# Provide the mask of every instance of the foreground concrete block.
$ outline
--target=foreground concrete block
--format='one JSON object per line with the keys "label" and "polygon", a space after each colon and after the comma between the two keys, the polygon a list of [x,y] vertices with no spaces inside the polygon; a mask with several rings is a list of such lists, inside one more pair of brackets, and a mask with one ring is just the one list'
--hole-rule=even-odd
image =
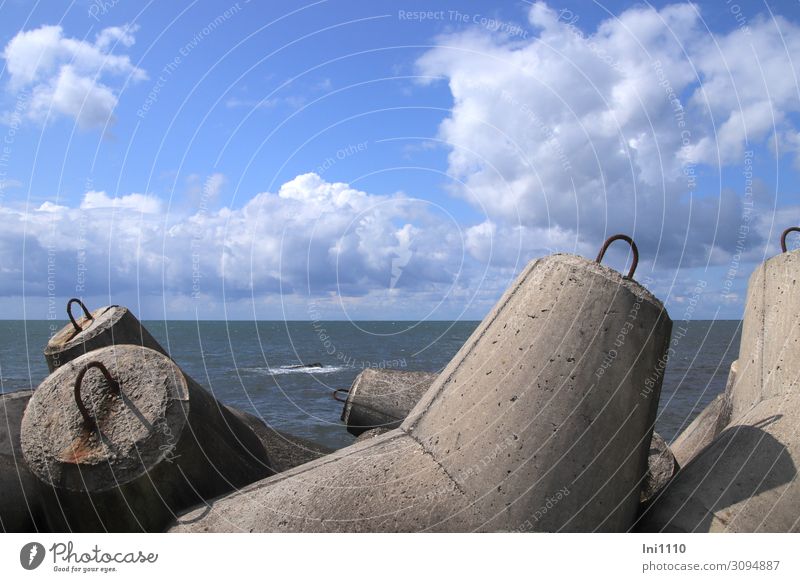
{"label": "foreground concrete block", "polygon": [[22,454],[20,439],[20,429],[24,410],[33,392],[32,390],[25,390],[0,395],[0,532],[35,532],[42,526],[42,519],[37,480],[28,469]]}
{"label": "foreground concrete block", "polygon": [[417,403],[428,390],[437,377],[436,373],[370,369],[366,369],[358,375],[348,393],[341,418],[350,433],[356,436],[370,429],[379,428],[389,430],[399,427]]}
{"label": "foreground concrete block", "polygon": [[[359,374],[349,394],[347,403],[353,403],[353,408],[363,405],[364,412],[359,411],[361,424],[356,431],[347,428],[354,434],[358,434],[357,442],[362,442],[388,432],[388,428],[380,427],[367,429],[370,423],[403,414],[407,415],[436,379],[437,374],[388,370],[369,369]],[[671,449],[658,433],[653,432],[648,459],[648,469],[642,486],[641,499],[643,503],[648,501],[667,484],[680,467]],[[399,391],[407,387],[407,391],[398,406],[398,400],[389,399],[388,403],[382,397],[384,393],[395,394],[389,386]],[[348,421],[348,411],[346,402],[343,420]],[[377,392],[377,397],[369,399],[369,406],[362,403]],[[353,397],[360,393],[360,397]]]}
{"label": "foreground concrete block", "polygon": [[626,531],[636,518],[672,324],[661,303],[640,285],[597,263],[569,255],[555,255],[531,262],[438,378],[400,428],[345,448],[324,458],[253,485],[182,516],[172,531]]}
{"label": "foreground concrete block", "polygon": [[166,355],[166,352],[147,330],[127,308],[115,305],[100,308],[91,313],[80,303],[85,315],[75,320],[68,306],[68,313],[74,321],[66,325],[50,339],[44,351],[45,358],[50,372],[83,354],[106,346],[128,344],[146,347]]}
{"label": "foreground concrete block", "polygon": [[800,434],[797,429],[797,419],[800,414],[800,393],[772,398],[761,402],[728,427],[686,467],[682,469],[643,516],[638,529],[647,532],[800,532],[800,482],[797,477],[797,464],[800,457]]}
{"label": "foreground concrete block", "polygon": [[386,433],[390,431],[388,429],[380,428],[376,428],[368,430],[362,433],[356,438],[356,442],[362,442],[371,439]]}
{"label": "foreground concrete block", "polygon": [[800,351],[800,286],[796,283],[800,275],[800,250],[780,254],[762,263],[750,277],[738,363],[739,370],[731,395],[731,419],[736,420],[761,401],[800,390],[800,378],[797,373],[798,355]]}
{"label": "foreground concrete block", "polygon": [[671,444],[670,448],[680,466],[686,466],[697,454],[714,440],[730,422],[731,412],[731,396],[738,369],[738,361],[734,361],[731,365],[725,391],[714,398],[708,405]]}
{"label": "foreground concrete block", "polygon": [[16,392],[6,393],[0,393],[0,454],[7,455],[14,455],[20,453],[20,432],[22,419],[25,408],[33,393],[33,390],[21,390]]}
{"label": "foreground concrete block", "polygon": [[47,528],[54,531],[161,531],[176,513],[198,503],[271,474],[270,463],[258,438],[247,426],[180,370],[169,358],[153,350],[133,345],[116,345],[91,352],[62,365],[38,387],[27,406],[21,425],[21,447],[26,462],[47,493]]}

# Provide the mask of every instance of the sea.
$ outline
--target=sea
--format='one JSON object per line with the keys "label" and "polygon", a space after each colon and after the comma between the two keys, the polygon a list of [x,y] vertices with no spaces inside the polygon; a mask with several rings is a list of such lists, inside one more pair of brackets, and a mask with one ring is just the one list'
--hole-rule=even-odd
{"label": "sea", "polygon": [[[340,419],[342,405],[331,397],[334,389],[348,388],[358,374],[367,367],[426,371],[442,371],[477,326],[478,321],[146,321],[144,325],[188,375],[212,392],[217,399],[257,415],[274,427],[337,449],[353,442]],[[741,322],[729,320],[701,321],[674,321],[673,334],[675,351],[666,368],[656,429],[668,442],[674,439],[717,394],[724,390],[730,364],[738,356]],[[48,375],[42,351],[53,331],[53,321],[0,321],[0,392],[34,388]]]}

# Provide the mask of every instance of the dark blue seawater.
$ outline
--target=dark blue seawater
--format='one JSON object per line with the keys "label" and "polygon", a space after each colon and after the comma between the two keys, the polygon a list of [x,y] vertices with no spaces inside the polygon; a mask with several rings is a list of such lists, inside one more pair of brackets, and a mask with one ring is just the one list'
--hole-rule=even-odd
{"label": "dark blue seawater", "polygon": [[[364,367],[383,367],[410,370],[439,371],[447,364],[475,328],[479,322],[215,322],[172,321],[144,323],[150,331],[185,371],[222,401],[259,415],[275,427],[335,447],[345,446],[353,441],[340,422],[341,405],[331,398],[332,389],[348,387]],[[695,321],[674,323],[674,332],[682,335],[667,368],[656,429],[670,441],[724,388],[729,366],[738,354],[740,321]],[[2,391],[8,392],[37,386],[47,373],[42,350],[52,332],[50,321],[0,321],[0,369],[2,373]],[[322,368],[296,370],[292,365],[322,363]]]}

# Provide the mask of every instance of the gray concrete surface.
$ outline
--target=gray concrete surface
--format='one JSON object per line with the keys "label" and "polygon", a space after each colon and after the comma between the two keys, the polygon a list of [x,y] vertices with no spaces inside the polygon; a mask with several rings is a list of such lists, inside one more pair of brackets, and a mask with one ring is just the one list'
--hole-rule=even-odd
{"label": "gray concrete surface", "polygon": [[274,473],[280,473],[332,453],[334,449],[327,447],[308,439],[277,430],[265,424],[263,420],[254,415],[231,406],[225,406],[228,410],[247,425],[259,439],[263,447],[265,454],[269,461],[268,468]]}
{"label": "gray concrete surface", "polygon": [[674,455],[666,441],[657,433],[653,431],[648,457],[648,468],[640,494],[641,502],[646,504],[655,498],[677,473],[680,467]]}
{"label": "gray concrete surface", "polygon": [[685,466],[702,450],[712,442],[724,429],[730,421],[731,413],[731,396],[738,369],[738,361],[734,361],[730,368],[725,391],[714,398],[707,406],[676,438],[670,446],[673,454],[680,465]]}
{"label": "gray concrete surface", "polygon": [[[24,458],[48,495],[46,506],[48,528],[53,531],[160,531],[181,510],[269,475],[269,462],[259,439],[247,426],[180,370],[169,358],[153,350],[133,345],[119,345],[99,349],[62,365],[37,388],[26,409],[21,425],[21,444]],[[93,360],[103,363],[122,389],[116,392],[97,369],[90,369],[84,377],[80,397],[97,427],[88,426],[75,401],[74,384],[80,370]]]}
{"label": "gray concrete surface", "polygon": [[76,321],[83,331],[78,332],[70,322],[50,339],[44,351],[45,358],[50,372],[83,354],[106,346],[128,344],[143,346],[154,350],[166,355],[166,352],[147,330],[127,308],[115,305],[98,308],[91,314],[94,319],[89,319],[84,316]]}
{"label": "gray concrete surface", "polygon": [[749,282],[739,356],[739,370],[731,395],[732,419],[736,420],[761,401],[800,390],[800,380],[797,373],[797,362],[800,351],[800,287],[797,283],[800,272],[800,250],[778,254],[763,263],[752,273]]}
{"label": "gray concrete surface", "polygon": [[644,288],[607,267],[570,255],[554,255],[530,263],[445,369],[399,429],[353,445],[321,459],[260,482],[182,515],[171,531],[627,531],[637,515],[672,324],[661,303]]}
{"label": "gray concrete surface", "polygon": [[34,532],[43,526],[37,480],[29,470],[22,454],[20,439],[20,427],[25,408],[33,392],[32,390],[24,390],[0,395],[0,532]]}
{"label": "gray concrete surface", "polygon": [[343,407],[342,419],[350,433],[356,436],[370,429],[381,428],[389,430],[399,427],[417,403],[436,379],[437,373],[374,369],[367,368],[357,376],[350,389]]}
{"label": "gray concrete surface", "polygon": [[687,466],[683,468],[643,516],[637,530],[648,532],[777,532],[784,533],[800,531],[800,482],[797,477],[797,464],[800,457],[800,436],[796,419],[800,413],[800,393],[763,400],[729,426]]}

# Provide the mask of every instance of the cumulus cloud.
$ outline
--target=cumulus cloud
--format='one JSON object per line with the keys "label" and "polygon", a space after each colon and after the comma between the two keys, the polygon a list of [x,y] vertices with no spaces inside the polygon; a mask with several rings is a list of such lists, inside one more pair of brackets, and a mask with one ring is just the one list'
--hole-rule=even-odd
{"label": "cumulus cloud", "polygon": [[[739,245],[738,231],[747,212],[744,186],[720,192],[717,179],[708,187],[701,182],[703,176],[716,176],[727,167],[742,168],[754,149],[756,166],[777,134],[788,151],[795,151],[797,141],[791,115],[800,109],[793,55],[800,54],[800,27],[778,16],[768,19],[761,17],[724,34],[709,33],[695,4],[674,4],[659,10],[646,6],[633,8],[600,23],[594,32],[584,32],[542,2],[529,10],[529,22],[536,32],[529,40],[511,39],[476,29],[447,35],[417,61],[420,74],[447,79],[454,102],[452,112],[439,128],[440,138],[449,143],[448,172],[465,185],[453,191],[488,214],[488,223],[470,231],[470,245],[485,247],[493,239],[511,240],[524,231],[550,233],[563,248],[579,248],[589,240],[594,248],[610,233],[633,233],[648,257],[656,257],[661,266],[706,264],[709,259],[724,261]],[[769,230],[748,229],[747,248],[764,247]],[[763,212],[773,211],[775,193],[761,197]]]}
{"label": "cumulus cloud", "polygon": [[123,209],[146,214],[156,214],[162,211],[162,204],[161,200],[154,196],[135,193],[118,197],[109,197],[104,191],[90,191],[85,194],[80,206],[83,210],[108,208],[115,209]]}
{"label": "cumulus cloud", "polygon": [[[55,266],[56,294],[71,295],[79,275],[85,282],[84,295],[105,295],[117,298],[133,292],[142,295],[191,298],[195,296],[214,299],[224,296],[228,302],[267,297],[298,297],[309,301],[362,302],[360,309],[379,309],[405,302],[418,311],[449,297],[461,307],[479,300],[482,310],[488,308],[496,292],[495,279],[487,279],[483,262],[467,252],[461,227],[428,202],[399,194],[372,194],[343,183],[328,182],[314,173],[297,176],[273,192],[258,193],[240,208],[211,209],[198,200],[195,210],[169,214],[160,198],[149,194],[110,195],[101,191],[88,191],[76,207],[48,201],[31,211],[8,205],[0,206],[0,219],[9,226],[0,233],[0,256],[5,274],[0,285],[0,295],[20,295],[46,295],[49,263]],[[220,173],[205,178],[203,189],[213,195],[226,181]]]}
{"label": "cumulus cloud", "polygon": [[118,101],[118,92],[106,79],[141,81],[147,78],[146,72],[133,64],[128,56],[113,54],[114,49],[132,47],[137,26],[110,27],[99,32],[93,42],[66,37],[61,26],[43,26],[33,30],[19,32],[6,46],[2,53],[9,76],[7,89],[12,92],[28,91],[30,96],[26,112],[28,118],[41,122],[52,116],[61,115],[73,118],[81,128],[101,127],[113,120],[113,113]]}

